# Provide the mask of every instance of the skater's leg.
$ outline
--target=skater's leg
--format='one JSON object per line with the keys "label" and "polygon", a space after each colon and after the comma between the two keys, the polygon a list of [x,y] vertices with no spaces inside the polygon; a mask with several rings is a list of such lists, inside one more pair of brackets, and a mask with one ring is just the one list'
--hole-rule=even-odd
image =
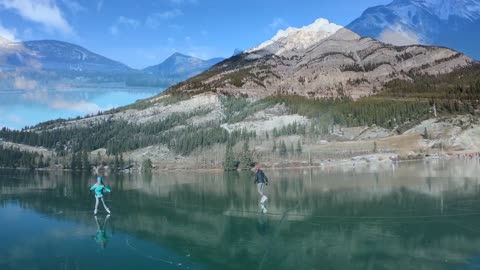
{"label": "skater's leg", "polygon": [[101,229],[97,216],[94,217],[96,222],[97,227],[97,231],[100,231]]}
{"label": "skater's leg", "polygon": [[98,210],[98,208],[99,198],[95,196],[96,201],[95,204],[94,214],[97,214]]}
{"label": "skater's leg", "polygon": [[104,197],[100,198],[104,207],[108,214],[109,213],[110,215],[110,211],[106,205],[103,198]]}
{"label": "skater's leg", "polygon": [[264,184],[262,183],[257,183],[257,191],[262,198],[264,196],[263,192],[263,188]]}

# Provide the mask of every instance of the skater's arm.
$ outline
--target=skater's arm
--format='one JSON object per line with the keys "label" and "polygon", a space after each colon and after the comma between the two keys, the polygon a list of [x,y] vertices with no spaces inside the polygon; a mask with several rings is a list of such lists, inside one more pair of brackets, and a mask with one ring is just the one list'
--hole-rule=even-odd
{"label": "skater's arm", "polygon": [[96,184],[95,184],[91,186],[90,191],[91,191],[95,190],[96,186]]}
{"label": "skater's arm", "polygon": [[268,178],[262,170],[262,176],[266,184],[267,184],[269,180],[268,179]]}
{"label": "skater's arm", "polygon": [[105,191],[107,192],[111,192],[111,190],[106,186],[104,186]]}

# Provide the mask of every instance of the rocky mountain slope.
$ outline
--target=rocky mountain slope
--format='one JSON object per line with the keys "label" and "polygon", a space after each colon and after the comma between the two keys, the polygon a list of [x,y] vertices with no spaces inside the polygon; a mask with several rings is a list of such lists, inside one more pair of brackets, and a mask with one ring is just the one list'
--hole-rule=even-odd
{"label": "rocky mountain slope", "polygon": [[[314,97],[328,97],[349,96],[356,98],[373,94],[381,88],[384,83],[396,79],[409,80],[413,74],[440,74],[447,73],[459,68],[471,65],[474,61],[459,53],[447,48],[416,45],[406,46],[394,46],[369,38],[363,38],[347,29],[343,28],[303,49],[277,50],[276,43],[258,46],[246,52],[221,62],[205,72],[170,88],[168,92],[187,92],[192,93],[210,91],[229,94],[254,96],[259,97],[280,94],[293,94]],[[287,36],[279,41],[285,44],[296,41],[303,30],[298,30],[291,36]]]}
{"label": "rocky mountain slope", "polygon": [[364,37],[372,37],[390,43],[398,45],[413,44],[426,44],[444,46],[454,49],[476,59],[480,59],[480,53],[478,50],[478,45],[480,41],[480,0],[396,0],[389,4],[373,7],[366,10],[359,18],[355,20],[346,27],[352,31]]}

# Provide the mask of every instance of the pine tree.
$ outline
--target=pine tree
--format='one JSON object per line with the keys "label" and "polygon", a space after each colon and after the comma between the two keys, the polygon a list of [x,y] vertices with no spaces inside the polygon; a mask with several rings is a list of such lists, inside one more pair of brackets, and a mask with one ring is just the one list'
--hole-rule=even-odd
{"label": "pine tree", "polygon": [[82,162],[82,168],[85,170],[89,170],[91,169],[91,165],[88,158],[88,154],[87,151],[82,151],[82,158],[81,156]]}
{"label": "pine tree", "polygon": [[251,169],[253,163],[253,159],[251,151],[249,149],[249,143],[247,139],[244,143],[242,150],[241,156],[240,158],[240,162],[239,166],[241,170],[247,170]]}
{"label": "pine tree", "polygon": [[426,127],[425,127],[423,136],[425,140],[426,139],[429,139],[429,135]]}
{"label": "pine tree", "polygon": [[142,171],[145,172],[151,172],[151,171],[153,167],[152,161],[149,159],[145,159],[142,163]]}
{"label": "pine tree", "polygon": [[274,139],[273,143],[273,147],[272,152],[275,153],[276,153],[277,149],[276,141]]}
{"label": "pine tree", "polygon": [[303,150],[302,151],[302,146],[300,140],[297,142],[297,147],[296,152],[298,155],[302,154]]}
{"label": "pine tree", "polygon": [[377,145],[376,141],[374,141],[373,150],[374,153],[377,153],[378,149],[377,150]]}
{"label": "pine tree", "polygon": [[123,153],[120,153],[119,162],[119,169],[124,169],[125,165],[125,163],[123,157]]}
{"label": "pine tree", "polygon": [[295,154],[294,144],[292,142],[290,145],[289,152],[292,156]]}
{"label": "pine tree", "polygon": [[118,154],[115,154],[114,163],[113,168],[111,168],[115,171],[118,171],[119,169],[120,161],[119,163],[119,158]]}
{"label": "pine tree", "polygon": [[286,157],[287,155],[287,147],[284,141],[282,140],[280,144],[279,152],[280,156]]}
{"label": "pine tree", "polygon": [[230,142],[228,142],[226,148],[226,150],[224,162],[224,171],[232,171],[236,170],[236,164],[233,149],[232,143]]}

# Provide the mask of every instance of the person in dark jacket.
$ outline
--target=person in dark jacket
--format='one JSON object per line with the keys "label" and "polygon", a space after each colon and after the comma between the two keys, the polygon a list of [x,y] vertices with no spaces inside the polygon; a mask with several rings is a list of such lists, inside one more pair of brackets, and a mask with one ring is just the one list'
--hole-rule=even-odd
{"label": "person in dark jacket", "polygon": [[257,191],[261,197],[260,203],[263,205],[268,198],[265,196],[264,191],[266,185],[268,185],[268,179],[264,172],[261,169],[259,165],[258,164],[255,168],[255,180],[254,182],[257,186]]}

